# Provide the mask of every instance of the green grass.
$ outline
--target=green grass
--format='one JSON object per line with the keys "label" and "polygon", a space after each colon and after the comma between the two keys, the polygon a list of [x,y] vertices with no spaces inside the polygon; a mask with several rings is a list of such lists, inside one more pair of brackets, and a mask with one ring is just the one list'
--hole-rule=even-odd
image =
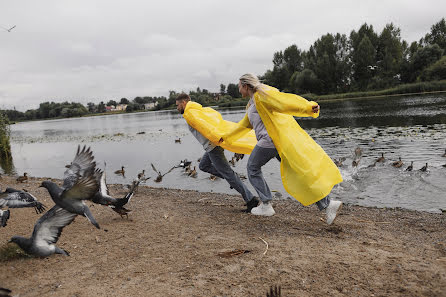
{"label": "green grass", "polygon": [[2,160],[11,158],[10,133],[9,121],[5,114],[0,113],[0,159]]}
{"label": "green grass", "polygon": [[0,262],[4,262],[12,260],[28,258],[29,258],[33,257],[27,254],[20,248],[14,243],[8,243],[1,247],[0,248]]}

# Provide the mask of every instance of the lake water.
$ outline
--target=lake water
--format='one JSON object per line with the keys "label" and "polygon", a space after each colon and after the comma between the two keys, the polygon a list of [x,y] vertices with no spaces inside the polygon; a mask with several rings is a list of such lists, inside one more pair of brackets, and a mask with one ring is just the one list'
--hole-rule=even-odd
{"label": "lake water", "polygon": [[[321,102],[321,114],[318,119],[302,118],[296,120],[314,138],[333,159],[346,158],[340,170],[345,181],[335,187],[331,196],[345,202],[358,205],[384,207],[397,207],[434,212],[446,209],[446,167],[446,158],[441,156],[446,150],[446,96],[414,96],[408,97]],[[163,173],[187,157],[198,168],[197,160],[205,152],[188,130],[184,119],[175,110],[43,121],[19,123],[11,126],[12,148],[14,167],[9,170],[21,175],[25,171],[31,176],[42,177],[63,178],[64,166],[72,161],[78,144],[91,146],[98,165],[103,168],[105,161],[108,183],[129,184],[142,169],[146,169],[146,176],[156,177],[150,166],[151,162]],[[176,169],[164,177],[162,183],[154,183],[153,178],[145,183],[151,186],[237,194],[224,180],[210,181],[209,174],[199,171],[197,178],[188,177],[181,169]],[[264,168],[264,175],[271,189],[277,191],[277,200],[290,198],[281,184],[279,162],[273,159]],[[243,117],[244,110],[219,110],[225,119],[237,121]],[[358,145],[364,152],[358,167],[352,167],[353,152]],[[234,166],[236,172],[246,175],[246,157]],[[368,167],[382,153],[386,156],[386,163]],[[404,166],[398,170],[390,165],[401,156]],[[125,167],[125,177],[114,174],[121,166]],[[414,171],[408,173],[404,169],[414,161]],[[428,162],[428,172],[422,172],[418,170]],[[229,159],[233,154],[226,151],[226,155]],[[176,138],[181,138],[181,143],[175,143]]]}

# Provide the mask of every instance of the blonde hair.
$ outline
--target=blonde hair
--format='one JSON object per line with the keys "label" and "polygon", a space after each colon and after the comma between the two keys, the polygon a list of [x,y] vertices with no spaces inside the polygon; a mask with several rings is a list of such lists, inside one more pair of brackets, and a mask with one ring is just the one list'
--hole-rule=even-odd
{"label": "blonde hair", "polygon": [[[251,89],[252,89],[253,92],[261,91],[263,86],[264,86],[260,81],[256,75],[249,73],[242,75],[239,79],[240,83],[243,85],[249,86],[247,87]],[[249,101],[245,109],[248,109],[250,105]]]}
{"label": "blonde hair", "polygon": [[255,92],[259,90],[262,86],[263,85],[258,78],[258,77],[253,74],[249,73],[242,75],[239,80],[242,85],[246,85],[250,88]]}

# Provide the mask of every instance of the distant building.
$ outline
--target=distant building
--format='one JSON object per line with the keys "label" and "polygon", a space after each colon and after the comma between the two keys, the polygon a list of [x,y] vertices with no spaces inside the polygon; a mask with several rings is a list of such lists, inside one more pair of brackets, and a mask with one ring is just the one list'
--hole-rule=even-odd
{"label": "distant building", "polygon": [[113,106],[105,106],[106,112],[114,111],[115,110],[115,106],[111,105]]}
{"label": "distant building", "polygon": [[152,109],[158,105],[158,101],[154,102],[152,102],[144,104],[144,109],[147,110],[148,110]]}
{"label": "distant building", "polygon": [[127,107],[127,104],[119,104],[116,106],[116,110],[119,111],[125,111]]}

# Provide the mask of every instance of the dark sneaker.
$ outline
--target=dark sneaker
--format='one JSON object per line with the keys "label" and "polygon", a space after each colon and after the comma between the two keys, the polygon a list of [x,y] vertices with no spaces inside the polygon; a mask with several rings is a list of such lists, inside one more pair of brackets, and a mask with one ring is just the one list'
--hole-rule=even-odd
{"label": "dark sneaker", "polygon": [[252,209],[253,208],[258,206],[259,202],[259,200],[255,197],[253,197],[250,201],[246,203],[246,207],[248,207],[244,210],[241,211],[243,212],[250,213]]}

